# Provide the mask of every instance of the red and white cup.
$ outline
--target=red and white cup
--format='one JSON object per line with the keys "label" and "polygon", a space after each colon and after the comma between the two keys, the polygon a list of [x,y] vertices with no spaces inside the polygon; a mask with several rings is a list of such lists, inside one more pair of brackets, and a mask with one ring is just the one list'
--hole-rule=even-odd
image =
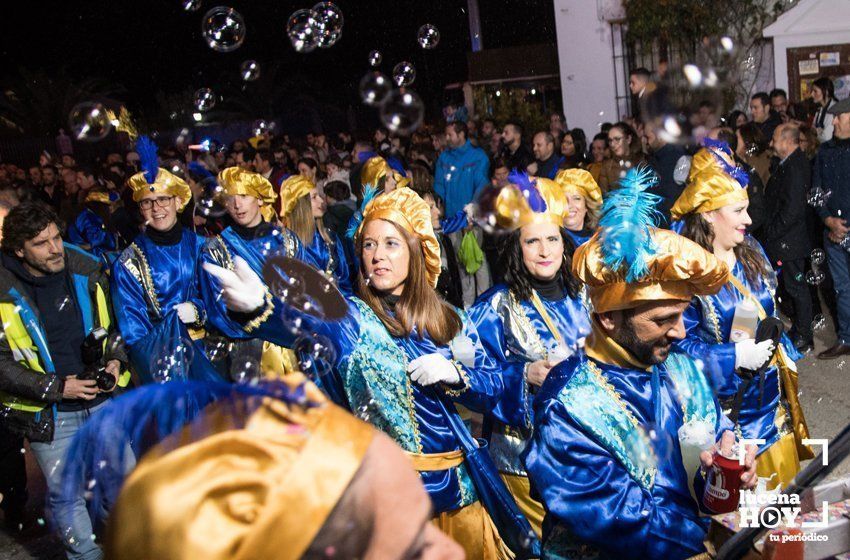
{"label": "red and white cup", "polygon": [[715,451],[712,465],[708,470],[703,498],[703,503],[707,509],[716,514],[732,512],[737,509],[740,497],[741,476],[745,467],[735,458],[728,458]]}

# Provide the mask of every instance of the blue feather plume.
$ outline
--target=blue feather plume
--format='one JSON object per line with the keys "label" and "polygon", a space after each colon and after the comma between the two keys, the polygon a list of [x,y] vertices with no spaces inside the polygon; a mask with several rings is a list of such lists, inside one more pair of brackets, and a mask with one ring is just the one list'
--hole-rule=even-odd
{"label": "blue feather plume", "polygon": [[547,209],[547,205],[540,193],[531,177],[525,172],[515,169],[508,175],[508,182],[518,187],[522,193],[532,211],[537,212],[545,212]]}
{"label": "blue feather plume", "polygon": [[600,223],[603,261],[608,268],[617,271],[626,270],[625,278],[626,282],[638,281],[648,273],[647,261],[655,254],[655,247],[651,235],[651,228],[657,228],[661,217],[655,206],[662,200],[659,196],[647,191],[658,182],[657,176],[649,167],[639,166],[628,171],[623,179],[619,181],[619,188],[609,192],[604,201]]}
{"label": "blue feather plume", "polygon": [[732,150],[727,142],[720,140],[714,140],[706,137],[703,141],[703,145],[711,151],[716,160],[723,170],[726,173],[736,180],[742,187],[746,187],[749,182],[749,175],[740,167],[735,165],[731,165],[717,152],[722,152],[726,154],[734,161],[734,155]]}
{"label": "blue feather plume", "polygon": [[378,186],[369,184],[365,186],[363,200],[359,209],[351,217],[348,228],[346,232],[346,237],[349,239],[354,240],[358,229],[363,220],[363,213],[368,204],[378,195],[379,191]]}
{"label": "blue feather plume", "polygon": [[[237,427],[269,397],[288,403],[308,404],[303,385],[294,389],[280,382],[268,381],[256,385],[193,381],[171,381],[166,383],[144,385],[110,401],[107,405],[90,417],[74,437],[68,452],[68,464],[62,465],[62,503],[73,504],[80,495],[85,493],[91,512],[96,518],[104,513],[97,505],[106,504],[108,509],[116,502],[129,468],[136,457],[141,458],[147,451],[167,437],[192,422],[192,440],[197,441],[208,435],[215,427],[198,421],[205,407],[213,402],[220,402]],[[59,527],[70,526],[73,511],[60,507],[54,513]]]}
{"label": "blue feather plume", "polygon": [[150,185],[155,182],[159,167],[157,148],[155,143],[147,136],[144,135],[139,137],[136,143],[136,150],[140,157],[140,168],[144,171],[146,180]]}
{"label": "blue feather plume", "polygon": [[212,173],[206,168],[198,162],[194,161],[188,164],[189,170],[203,179],[208,179],[214,177]]}

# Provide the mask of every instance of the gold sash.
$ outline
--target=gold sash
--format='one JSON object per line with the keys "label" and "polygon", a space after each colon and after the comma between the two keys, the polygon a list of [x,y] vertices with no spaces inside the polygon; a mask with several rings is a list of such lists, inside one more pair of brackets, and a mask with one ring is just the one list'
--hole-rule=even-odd
{"label": "gold sash", "polygon": [[420,472],[439,471],[459,466],[464,462],[464,455],[462,450],[456,450],[442,453],[424,454],[419,454],[406,451],[406,455],[411,459],[414,469]]}
{"label": "gold sash", "polygon": [[[786,399],[788,403],[797,450],[800,460],[812,459],[814,455],[810,447],[803,444],[801,440],[809,438],[809,432],[802,408],[798,398],[798,374],[795,363],[787,357],[783,347],[779,345],[772,361],[778,368]],[[736,276],[730,275],[729,281],[742,295],[755,303],[760,320],[764,320],[768,315],[759,301]]]}

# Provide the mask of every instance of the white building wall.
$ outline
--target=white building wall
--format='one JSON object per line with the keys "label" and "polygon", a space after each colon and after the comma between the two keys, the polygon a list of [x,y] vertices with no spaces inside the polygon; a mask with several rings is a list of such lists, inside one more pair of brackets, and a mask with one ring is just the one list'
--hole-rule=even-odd
{"label": "white building wall", "polygon": [[612,50],[611,27],[607,20],[622,17],[622,8],[619,0],[554,0],[554,8],[564,112],[570,128],[581,127],[590,139],[598,130],[600,122],[617,120],[615,71]]}

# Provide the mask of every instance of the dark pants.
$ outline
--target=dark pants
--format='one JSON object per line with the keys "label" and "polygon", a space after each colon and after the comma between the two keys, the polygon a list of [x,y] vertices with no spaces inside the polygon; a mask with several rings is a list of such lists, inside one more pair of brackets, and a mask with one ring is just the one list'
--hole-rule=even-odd
{"label": "dark pants", "polygon": [[850,254],[839,245],[825,238],[824,245],[827,255],[828,262],[834,284],[838,321],[836,331],[838,342],[850,346]]}
{"label": "dark pants", "polygon": [[812,339],[812,325],[813,313],[812,298],[806,280],[806,258],[783,261],[780,278],[785,292],[790,299],[793,307],[792,314],[792,335],[807,341]]}
{"label": "dark pants", "polygon": [[3,497],[0,506],[4,512],[7,522],[15,518],[21,514],[27,500],[27,482],[25,456],[22,451],[24,445],[23,438],[11,433],[0,422],[0,493]]}

